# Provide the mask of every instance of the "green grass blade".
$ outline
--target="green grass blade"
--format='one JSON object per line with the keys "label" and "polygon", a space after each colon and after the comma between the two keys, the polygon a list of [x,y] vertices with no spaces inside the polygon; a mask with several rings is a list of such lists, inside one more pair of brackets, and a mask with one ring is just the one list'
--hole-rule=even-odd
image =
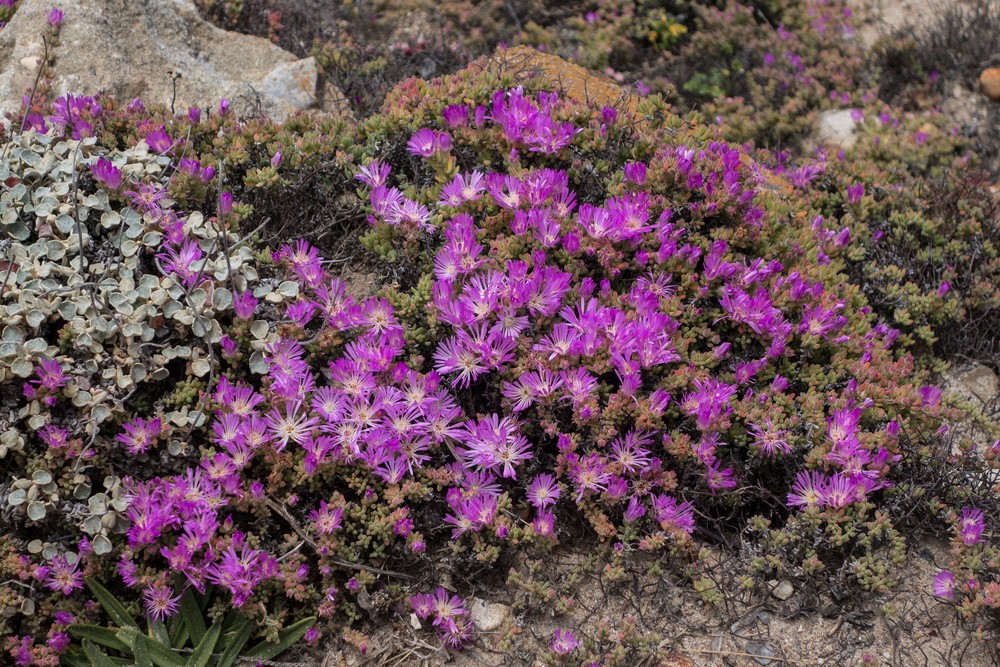
{"label": "green grass blade", "polygon": [[186,667],[206,667],[210,659],[221,634],[222,624],[217,622],[212,625],[204,634],[202,639],[197,645],[193,653],[188,660]]}
{"label": "green grass blade", "polygon": [[85,638],[82,643],[83,649],[90,663],[94,667],[115,667],[115,663],[111,660],[109,656],[99,649],[96,644]]}
{"label": "green grass blade", "polygon": [[91,665],[85,654],[73,649],[71,649],[60,655],[60,664],[66,667],[91,667]]}
{"label": "green grass blade", "polygon": [[215,667],[232,667],[240,656],[240,652],[249,639],[253,629],[253,625],[250,620],[244,617],[237,625],[235,634],[226,644],[226,648]]}
{"label": "green grass blade", "polygon": [[[180,613],[189,632],[193,645],[197,646],[202,642],[207,630],[203,615],[202,609],[191,588],[188,588],[181,597],[180,606]],[[176,642],[173,646],[181,648]]]}
{"label": "green grass blade", "polygon": [[86,581],[87,586],[98,600],[104,610],[119,627],[127,627],[140,628],[136,622],[128,612],[124,605],[96,580],[89,577]]}
{"label": "green grass blade", "polygon": [[161,620],[149,620],[149,636],[169,647],[173,647],[180,648],[171,643],[168,631],[166,626]]}
{"label": "green grass blade", "polygon": [[136,640],[133,653],[134,653],[136,667],[153,667],[152,661],[150,655],[146,638],[139,636]]}
{"label": "green grass blade", "polygon": [[147,637],[134,628],[122,628],[116,636],[133,650],[138,641],[144,641],[152,663],[158,667],[184,667],[185,662],[179,655],[157,640]]}
{"label": "green grass blade", "polygon": [[116,637],[117,628],[109,628],[100,626],[84,624],[73,624],[68,627],[69,633],[73,636],[80,639],[87,639],[95,643],[120,652],[126,652],[130,649]]}
{"label": "green grass blade", "polygon": [[268,660],[276,657],[296,643],[316,621],[316,617],[307,617],[287,627],[279,633],[279,642],[261,642],[250,649],[246,656],[250,657]]}

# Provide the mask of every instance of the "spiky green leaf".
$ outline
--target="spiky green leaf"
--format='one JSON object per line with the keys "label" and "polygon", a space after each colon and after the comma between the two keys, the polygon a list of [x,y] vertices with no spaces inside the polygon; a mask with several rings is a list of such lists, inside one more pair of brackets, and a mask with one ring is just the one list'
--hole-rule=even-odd
{"label": "spiky green leaf", "polygon": [[109,656],[98,648],[96,644],[85,638],[82,643],[83,648],[88,660],[93,667],[115,667],[115,663],[111,660]]}
{"label": "spiky green leaf", "polygon": [[289,626],[279,632],[279,640],[275,642],[260,642],[250,649],[246,655],[249,657],[268,660],[276,657],[296,643],[316,621],[316,617],[308,617]]}
{"label": "spiky green leaf", "polygon": [[186,667],[206,667],[221,634],[222,624],[218,622],[212,625],[204,634],[187,663]]}
{"label": "spiky green leaf", "polygon": [[226,643],[226,648],[215,667],[232,667],[240,656],[240,652],[243,648],[249,639],[253,629],[253,625],[249,619],[242,617],[237,623],[235,633]]}
{"label": "spiky green leaf", "polygon": [[140,627],[128,612],[124,605],[96,580],[92,578],[88,578],[85,582],[109,617],[120,627],[130,627],[138,629]]}
{"label": "spiky green leaf", "polygon": [[87,639],[95,643],[117,651],[125,652],[130,649],[116,637],[117,628],[109,628],[100,626],[84,624],[73,624],[68,627],[69,633],[76,638]]}

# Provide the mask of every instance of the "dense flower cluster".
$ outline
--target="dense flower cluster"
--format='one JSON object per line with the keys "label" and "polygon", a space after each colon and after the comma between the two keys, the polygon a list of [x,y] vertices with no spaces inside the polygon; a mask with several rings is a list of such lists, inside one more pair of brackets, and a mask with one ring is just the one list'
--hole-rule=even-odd
{"label": "dense flower cluster", "polygon": [[[179,388],[169,399],[207,419],[191,421],[186,457],[177,455],[176,428],[149,410],[113,420],[87,438],[68,421],[47,422],[34,432],[47,451],[31,459],[117,456],[158,462],[155,475],[136,467],[123,485],[122,536],[115,537],[114,571],[151,619],[170,620],[185,589],[224,591],[227,603],[253,615],[357,614],[392,563],[417,564],[444,543],[461,562],[491,563],[504,548],[547,549],[583,519],[601,539],[694,561],[696,531],[763,525],[802,575],[830,564],[873,590],[883,585],[884,571],[872,572],[894,518],[880,506],[897,491],[907,452],[899,444],[907,432],[935,432],[942,414],[940,390],[922,386],[910,359],[893,349],[900,332],[876,319],[842,269],[868,239],[852,218],[880,195],[876,183],[844,176],[812,212],[801,193],[845,168],[822,155],[804,164],[777,155],[768,169],[700,121],[667,114],[660,100],[643,102],[644,125],[616,108],[592,109],[551,92],[458,78],[432,84],[408,82],[391,96],[385,113],[332,148],[333,140],[307,128],[305,140],[263,125],[237,129],[227,113],[188,112],[189,136],[166,114],[132,123],[92,98],[61,97],[48,117],[30,116],[26,126],[79,140],[118,130],[171,168],[166,178],[145,179],[104,155],[89,162],[89,183],[125,204],[162,243],[143,260],[184,297],[233,313],[187,323],[210,342],[209,360],[190,358]],[[238,282],[213,258],[249,207],[216,184],[221,147],[254,166],[226,179],[237,197],[272,196],[303,163],[347,165],[368,205],[366,246],[395,264],[400,281],[364,298],[352,293],[315,246],[300,240],[254,256],[277,292]],[[73,549],[48,545],[43,555],[12,546],[5,569],[59,599],[76,600],[85,574],[112,569],[83,537]],[[971,556],[937,575],[933,590],[951,601],[970,591],[993,591],[986,575],[969,574],[990,536],[983,512],[967,507],[956,520],[955,546]],[[441,588],[408,597],[413,614],[430,621],[447,646],[459,649],[473,634],[462,598]],[[46,610],[5,647],[21,663],[53,659],[66,645],[69,619]],[[21,376],[20,397],[47,407],[68,399],[67,378],[81,375],[41,356]],[[796,36],[779,27],[785,53],[764,53],[763,78],[770,86],[790,68],[803,86],[828,73],[802,60]],[[825,4],[810,29],[820,36],[841,32],[847,20]],[[203,206],[212,234],[195,236],[177,201]],[[549,648],[561,657],[583,648],[573,631],[559,629]],[[748,137],[796,135],[800,125],[748,129]],[[715,21],[746,22],[738,10],[710,13]],[[781,563],[777,556],[760,566],[771,576]],[[782,88],[780,98],[794,106],[799,98]],[[943,279],[934,287],[943,299],[951,288]]]}

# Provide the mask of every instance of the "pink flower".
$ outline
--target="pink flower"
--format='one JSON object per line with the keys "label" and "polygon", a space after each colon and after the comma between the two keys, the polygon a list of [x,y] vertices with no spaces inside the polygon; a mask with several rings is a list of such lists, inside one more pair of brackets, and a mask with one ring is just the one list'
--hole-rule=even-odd
{"label": "pink flower", "polygon": [[954,589],[956,583],[953,574],[946,570],[941,570],[935,576],[933,582],[933,587],[934,595],[950,600],[954,600]]}
{"label": "pink flower", "polygon": [[535,507],[539,509],[543,509],[555,503],[561,495],[561,491],[555,479],[552,475],[543,473],[535,477],[530,486],[526,496],[529,502]]}
{"label": "pink flower", "polygon": [[64,17],[64,13],[58,7],[53,7],[50,11],[47,18],[48,23],[51,27],[55,28],[60,26],[62,22]]}
{"label": "pink flower", "polygon": [[180,595],[174,596],[172,587],[158,582],[145,588],[143,592],[143,598],[147,615],[151,618],[161,622],[177,613],[179,606]]}
{"label": "pink flower", "polygon": [[141,418],[136,418],[122,425],[125,431],[117,436],[116,440],[124,445],[127,451],[134,456],[147,451],[154,443],[160,434],[162,427],[161,420],[157,418],[148,421]]}
{"label": "pink flower", "polygon": [[578,647],[580,643],[572,631],[559,628],[555,631],[553,637],[550,647],[554,652],[560,655],[567,655],[571,653]]}
{"label": "pink flower", "polygon": [[70,563],[65,554],[60,554],[52,559],[46,579],[46,585],[49,589],[61,592],[65,595],[69,595],[75,590],[82,588],[84,584],[83,575],[78,569],[79,563],[78,559]]}
{"label": "pink flower", "polygon": [[102,157],[94,164],[90,167],[93,178],[105,187],[112,190],[116,190],[121,186],[122,180],[122,175],[119,169],[115,167],[111,161]]}

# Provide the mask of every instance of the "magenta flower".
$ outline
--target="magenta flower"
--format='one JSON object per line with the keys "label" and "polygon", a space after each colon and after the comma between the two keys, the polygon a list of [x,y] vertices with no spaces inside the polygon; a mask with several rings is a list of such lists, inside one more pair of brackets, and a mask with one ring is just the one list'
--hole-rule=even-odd
{"label": "magenta flower", "polygon": [[530,486],[526,496],[529,502],[537,509],[543,509],[555,503],[561,495],[561,491],[554,477],[549,474],[543,473],[535,477]]}
{"label": "magenta flower", "polygon": [[567,655],[571,653],[578,647],[580,643],[572,631],[559,628],[555,631],[553,637],[550,647],[553,651],[559,655]]}
{"label": "magenta flower", "polygon": [[64,13],[58,7],[53,7],[50,11],[47,18],[48,23],[51,27],[55,28],[60,26],[62,22],[64,17]]}
{"label": "magenta flower", "polygon": [[180,595],[174,596],[172,587],[158,582],[145,588],[143,592],[143,598],[147,616],[157,621],[162,621],[176,614],[179,608]]}
{"label": "magenta flower", "polygon": [[58,361],[54,360],[50,360],[40,359],[36,371],[37,378],[36,385],[50,392],[54,392],[66,385],[67,378]]}
{"label": "magenta flower", "polygon": [[791,507],[796,506],[804,508],[821,506],[822,500],[822,492],[826,482],[821,473],[803,471],[798,474],[792,488],[792,493],[788,494],[787,504]]}
{"label": "magenta flower", "polygon": [[163,271],[168,274],[174,274],[185,287],[193,287],[199,273],[193,266],[202,259],[203,253],[196,240],[188,239],[180,248],[168,247],[167,252],[156,255],[159,260],[163,262]]}
{"label": "magenta flower", "polygon": [[941,570],[935,576],[933,580],[933,587],[934,595],[950,600],[954,600],[954,590],[956,583],[954,576],[948,570]]}
{"label": "magenta flower", "polygon": [[455,104],[447,106],[443,109],[442,114],[444,121],[449,128],[455,128],[463,126],[467,124],[469,119],[469,110],[467,106]]}
{"label": "magenta flower", "polygon": [[121,186],[122,180],[122,175],[120,170],[114,166],[112,162],[102,157],[90,167],[91,173],[95,180],[102,184],[105,187],[112,190],[116,190]]}
{"label": "magenta flower", "polygon": [[81,589],[84,584],[83,573],[78,571],[79,559],[70,562],[65,554],[60,554],[52,559],[46,578],[46,586],[51,590],[61,592],[65,595],[69,595],[75,590]]}
{"label": "magenta flower", "polygon": [[248,320],[253,317],[256,308],[259,302],[253,295],[252,292],[240,292],[234,297],[233,306],[236,317],[244,320]]}
{"label": "magenta flower", "polygon": [[146,136],[145,140],[150,149],[160,154],[165,153],[171,149],[173,145],[173,141],[167,133],[162,125],[159,129]]}
{"label": "magenta flower", "polygon": [[155,442],[161,433],[162,427],[160,417],[148,421],[141,418],[136,418],[122,425],[125,432],[116,436],[116,441],[122,443],[128,452],[134,456],[147,451]]}
{"label": "magenta flower", "polygon": [[959,524],[959,535],[965,545],[970,545],[982,542],[982,534],[985,529],[985,518],[982,510],[973,508],[963,508],[962,515]]}

